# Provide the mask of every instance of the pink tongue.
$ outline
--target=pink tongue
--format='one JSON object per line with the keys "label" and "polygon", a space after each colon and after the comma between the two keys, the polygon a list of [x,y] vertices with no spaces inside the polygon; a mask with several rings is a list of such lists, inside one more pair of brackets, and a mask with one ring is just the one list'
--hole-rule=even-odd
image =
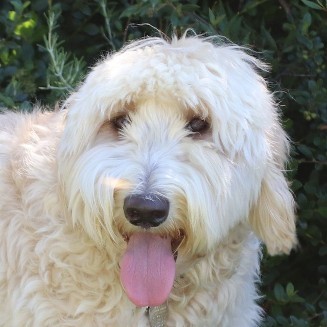
{"label": "pink tongue", "polygon": [[161,238],[160,236],[152,234],[148,232],[139,232],[132,235],[128,243],[127,249],[121,261],[121,281],[127,295],[134,304],[141,307],[146,306],[158,306],[165,302],[169,295],[172,288],[175,277],[175,263],[171,248],[171,238]]}

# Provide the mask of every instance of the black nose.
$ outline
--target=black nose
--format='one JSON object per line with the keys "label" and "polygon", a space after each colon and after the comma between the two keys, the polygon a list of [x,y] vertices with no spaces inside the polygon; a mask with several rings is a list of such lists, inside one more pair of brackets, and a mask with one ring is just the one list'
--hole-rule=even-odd
{"label": "black nose", "polygon": [[149,194],[147,195],[131,195],[126,197],[124,203],[124,207],[123,207],[125,215],[129,222],[134,225],[146,228],[154,227],[158,226],[164,222],[167,218],[169,211],[169,201],[165,198],[161,196]]}

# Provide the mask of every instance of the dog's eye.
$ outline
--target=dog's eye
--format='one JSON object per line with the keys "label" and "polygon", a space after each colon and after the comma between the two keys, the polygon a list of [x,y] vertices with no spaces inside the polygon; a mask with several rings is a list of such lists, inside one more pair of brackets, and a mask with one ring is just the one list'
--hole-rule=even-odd
{"label": "dog's eye", "polygon": [[120,115],[112,120],[112,124],[113,126],[116,130],[120,130],[126,125],[130,122],[129,116],[127,115]]}
{"label": "dog's eye", "polygon": [[186,129],[194,133],[202,133],[206,132],[209,128],[210,125],[209,124],[206,120],[196,117],[195,117],[186,125]]}

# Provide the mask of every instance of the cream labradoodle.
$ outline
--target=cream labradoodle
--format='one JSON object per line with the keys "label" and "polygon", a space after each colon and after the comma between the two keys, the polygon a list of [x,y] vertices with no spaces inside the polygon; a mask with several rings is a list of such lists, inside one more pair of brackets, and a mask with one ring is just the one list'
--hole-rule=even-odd
{"label": "cream labradoodle", "polygon": [[288,253],[296,243],[293,198],[283,173],[288,153],[288,139],[280,124],[278,109],[264,79],[257,73],[266,66],[236,45],[220,43],[219,39],[183,36],[169,41],[159,38],[150,38],[134,42],[98,63],[75,93],[71,94],[60,110],[45,112],[38,108],[31,114],[7,113],[0,116],[0,327],[111,327],[150,326],[249,327],[258,326],[262,313],[257,302],[258,296],[255,285],[259,275],[260,240],[265,243],[270,254]]}

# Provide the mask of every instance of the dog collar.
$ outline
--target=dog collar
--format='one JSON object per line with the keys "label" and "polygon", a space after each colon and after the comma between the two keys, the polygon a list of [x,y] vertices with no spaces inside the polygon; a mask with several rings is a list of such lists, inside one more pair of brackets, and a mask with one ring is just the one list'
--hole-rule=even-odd
{"label": "dog collar", "polygon": [[150,324],[151,327],[165,327],[168,314],[168,308],[167,303],[161,304],[163,305],[152,307],[148,307],[148,311]]}

